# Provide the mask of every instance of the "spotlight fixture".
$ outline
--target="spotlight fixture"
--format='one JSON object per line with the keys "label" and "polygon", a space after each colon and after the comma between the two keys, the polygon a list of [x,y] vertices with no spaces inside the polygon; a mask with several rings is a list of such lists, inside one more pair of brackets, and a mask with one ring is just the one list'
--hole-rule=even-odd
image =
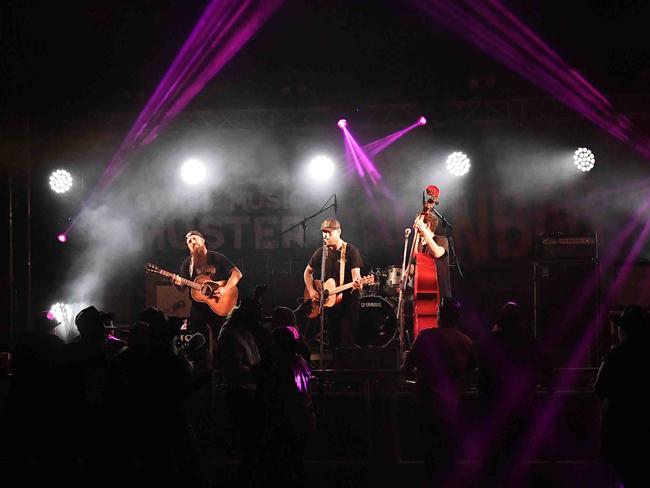
{"label": "spotlight fixture", "polygon": [[579,147],[574,153],[573,158],[575,166],[582,172],[587,172],[594,168],[595,162],[595,157],[591,150],[585,147]]}
{"label": "spotlight fixture", "polygon": [[49,184],[51,189],[56,193],[61,194],[65,193],[71,189],[73,182],[72,175],[67,171],[62,169],[58,169],[51,173],[49,180]]}
{"label": "spotlight fixture", "polygon": [[67,242],[67,236],[65,233],[61,233],[57,236],[57,240],[61,243],[63,243]]}
{"label": "spotlight fixture", "polygon": [[424,116],[420,116],[418,120],[418,124],[422,126],[427,124],[427,120]]}
{"label": "spotlight fixture", "polygon": [[187,159],[183,164],[181,168],[181,176],[184,182],[190,185],[196,185],[205,180],[206,172],[206,168],[203,162],[197,159]]}
{"label": "spotlight fixture", "polygon": [[468,173],[471,165],[470,160],[464,153],[460,152],[453,152],[448,156],[446,164],[448,170],[455,176],[462,176]]}
{"label": "spotlight fixture", "polygon": [[337,126],[342,129],[346,128],[347,126],[347,120],[345,119],[341,119],[337,122]]}
{"label": "spotlight fixture", "polygon": [[309,172],[312,177],[313,178],[318,181],[325,181],[330,179],[334,173],[335,169],[335,166],[332,160],[328,156],[320,155],[313,158],[309,164]]}

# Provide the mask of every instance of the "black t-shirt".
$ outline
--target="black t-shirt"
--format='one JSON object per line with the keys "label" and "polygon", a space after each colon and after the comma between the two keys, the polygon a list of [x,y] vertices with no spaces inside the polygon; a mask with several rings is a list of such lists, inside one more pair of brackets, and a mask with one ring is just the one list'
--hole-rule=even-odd
{"label": "black t-shirt", "polygon": [[[354,245],[347,242],[345,259],[344,284],[352,282],[351,269],[364,267],[360,252]],[[337,286],[340,285],[340,264],[341,250],[337,250],[328,248],[328,252],[325,265],[325,281],[333,277]],[[319,247],[312,256],[308,264],[313,269],[314,277],[319,279],[321,271],[321,264],[323,248]]]}
{"label": "black t-shirt", "polygon": [[[227,281],[230,276],[231,271],[235,266],[227,257],[220,253],[208,250],[205,264],[197,269],[196,266],[190,271],[190,266],[192,261],[191,256],[188,256],[181,265],[180,276],[192,280],[199,275],[205,275],[214,281]],[[215,323],[222,322],[224,319],[213,312],[206,303],[199,302],[192,300],[192,305],[190,313],[190,320],[197,324],[202,322]],[[196,329],[201,332],[200,327]]]}
{"label": "black t-shirt", "polygon": [[211,280],[216,281],[226,280],[227,281],[230,276],[231,270],[236,266],[225,256],[218,252],[207,250],[206,262],[202,268],[196,269],[196,263],[190,274],[191,255],[187,257],[182,264],[180,272],[180,276],[192,280],[197,276],[201,274],[208,276]]}

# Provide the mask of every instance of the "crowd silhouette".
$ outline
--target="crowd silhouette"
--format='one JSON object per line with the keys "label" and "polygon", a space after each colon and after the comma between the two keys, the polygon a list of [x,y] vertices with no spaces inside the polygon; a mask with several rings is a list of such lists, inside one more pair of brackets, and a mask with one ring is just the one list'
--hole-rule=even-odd
{"label": "crowd silhouette", "polygon": [[[227,420],[236,431],[239,461],[230,486],[309,486],[313,483],[303,470],[305,453],[318,426],[310,346],[305,337],[307,302],[294,309],[277,305],[267,318],[263,313],[264,285],[259,285],[251,298],[244,297],[219,331],[212,371],[205,337],[195,333],[183,342],[179,340],[183,321],[154,308],[144,309],[130,328],[115,327],[112,315],[91,306],[84,309],[74,319],[79,335],[67,344],[54,333],[59,322],[44,312],[34,316],[33,327],[17,340],[12,355],[11,387],[4,409],[3,458],[11,472],[26,482],[64,480],[70,485],[112,485],[127,480],[143,485],[216,486],[207,462],[205,447],[187,405],[202,394],[209,410],[215,383],[224,385]],[[414,372],[421,454],[424,461],[420,486],[443,487],[478,486],[516,486],[511,477],[513,466],[529,432],[531,412],[536,408],[536,392],[550,380],[550,362],[530,336],[517,302],[504,302],[482,337],[470,338],[464,331],[461,304],[450,298],[441,304],[439,328],[421,331],[405,358],[402,369],[407,377]],[[629,306],[617,321],[620,341],[605,357],[595,384],[595,392],[603,401],[602,438],[604,459],[611,464],[625,487],[650,486],[644,467],[644,442],[650,433],[648,394],[638,387],[637,376],[646,371],[645,349],[650,333],[650,317],[641,306]],[[471,378],[475,380],[479,408],[469,413],[462,405]],[[470,484],[462,459],[474,459],[474,475]]]}

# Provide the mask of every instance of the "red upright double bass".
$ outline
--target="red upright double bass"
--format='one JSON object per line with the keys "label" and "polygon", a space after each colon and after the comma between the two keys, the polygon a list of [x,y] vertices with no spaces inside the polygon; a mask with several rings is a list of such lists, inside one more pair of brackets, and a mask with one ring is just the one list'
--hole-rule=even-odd
{"label": "red upright double bass", "polygon": [[[435,258],[429,252],[422,252],[421,235],[416,229],[415,237],[414,264],[414,294],[413,341],[422,329],[433,328],[438,327],[438,315],[440,303],[440,293],[437,276],[437,272]],[[426,193],[432,197],[425,201],[423,210],[420,215],[425,215],[431,212],[429,204],[436,203],[439,191],[434,185],[427,188]]]}

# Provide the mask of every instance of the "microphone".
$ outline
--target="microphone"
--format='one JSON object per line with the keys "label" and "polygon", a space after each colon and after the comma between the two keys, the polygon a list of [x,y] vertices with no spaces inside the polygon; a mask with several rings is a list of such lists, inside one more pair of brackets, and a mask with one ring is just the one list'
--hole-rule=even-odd
{"label": "microphone", "polygon": [[335,193],[334,195],[334,209],[336,215],[337,213],[337,197]]}
{"label": "microphone", "polygon": [[405,237],[408,237],[409,236],[411,232],[411,228],[405,228]]}

